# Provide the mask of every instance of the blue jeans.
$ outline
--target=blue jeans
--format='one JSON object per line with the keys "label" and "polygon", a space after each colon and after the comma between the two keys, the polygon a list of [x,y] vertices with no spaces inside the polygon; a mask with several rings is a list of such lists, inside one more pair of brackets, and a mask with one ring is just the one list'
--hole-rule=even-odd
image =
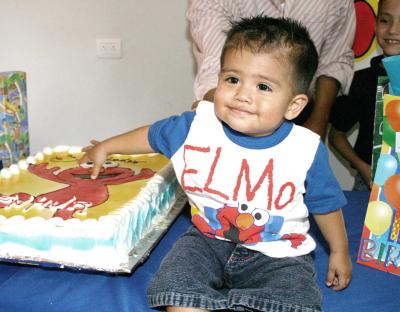
{"label": "blue jeans", "polygon": [[153,278],[147,291],[148,304],[152,307],[177,306],[214,310],[251,311],[310,312],[321,311],[321,294],[316,282],[316,275],[312,258],[308,255],[298,257],[272,258],[234,243],[206,237],[192,226],[177,242],[162,262],[159,270]]}

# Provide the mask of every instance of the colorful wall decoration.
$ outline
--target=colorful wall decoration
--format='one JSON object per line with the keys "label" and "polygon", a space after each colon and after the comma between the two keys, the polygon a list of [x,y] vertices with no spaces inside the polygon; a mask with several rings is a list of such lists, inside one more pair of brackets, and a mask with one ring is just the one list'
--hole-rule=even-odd
{"label": "colorful wall decoration", "polygon": [[356,33],[355,40],[353,44],[353,49],[355,56],[356,61],[360,61],[364,59],[370,55],[376,48],[376,42],[374,32],[374,27],[378,1],[376,0],[371,0],[367,1],[361,0],[357,0],[354,2],[356,13]]}
{"label": "colorful wall decoration", "polygon": [[375,24],[375,20],[377,12],[378,6],[378,0],[355,0],[354,2],[356,14],[356,30],[355,39],[353,45],[353,50],[355,57],[355,69],[358,70],[369,66],[369,62],[371,57],[381,54],[381,53],[377,47],[377,44],[374,32]]}

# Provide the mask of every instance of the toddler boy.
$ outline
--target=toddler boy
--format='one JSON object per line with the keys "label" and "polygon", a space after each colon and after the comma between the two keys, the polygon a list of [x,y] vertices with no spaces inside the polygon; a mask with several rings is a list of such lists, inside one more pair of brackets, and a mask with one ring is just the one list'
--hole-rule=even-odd
{"label": "toddler boy", "polygon": [[112,153],[132,154],[137,153],[160,152],[170,158],[179,181],[191,204],[193,226],[179,239],[164,260],[148,289],[148,302],[151,307],[167,306],[167,311],[203,311],[227,309],[237,311],[321,311],[321,296],[316,282],[313,262],[310,254],[315,247],[315,241],[308,233],[309,227],[308,214],[312,213],[330,247],[329,267],[326,279],[327,285],[339,290],[347,286],[351,277],[351,266],[345,229],[340,207],[345,204],[345,198],[329,167],[326,149],[318,135],[291,122],[303,110],[308,100],[306,93],[318,64],[317,52],[305,28],[295,21],[283,18],[253,17],[234,22],[228,34],[221,56],[221,69],[213,103],[201,101],[196,110],[162,120],[85,148],[86,154],[82,161],[94,161],[92,176],[96,178],[103,162]]}

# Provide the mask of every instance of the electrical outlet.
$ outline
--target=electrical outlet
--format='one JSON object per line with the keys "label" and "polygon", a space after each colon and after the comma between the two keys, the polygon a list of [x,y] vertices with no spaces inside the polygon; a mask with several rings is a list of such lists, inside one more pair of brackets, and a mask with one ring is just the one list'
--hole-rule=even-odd
{"label": "electrical outlet", "polygon": [[102,38],[100,39],[96,39],[96,43],[97,55],[98,58],[122,58],[121,39],[117,38]]}

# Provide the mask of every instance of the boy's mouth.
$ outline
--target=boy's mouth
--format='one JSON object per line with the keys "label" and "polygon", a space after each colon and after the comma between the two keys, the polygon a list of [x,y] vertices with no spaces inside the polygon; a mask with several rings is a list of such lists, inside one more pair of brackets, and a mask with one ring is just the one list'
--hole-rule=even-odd
{"label": "boy's mouth", "polygon": [[388,44],[400,44],[400,40],[394,39],[384,39],[384,41]]}
{"label": "boy's mouth", "polygon": [[240,108],[242,107],[234,106],[230,106],[228,107],[231,112],[238,115],[244,115],[242,116],[249,115],[253,115],[254,113],[246,109]]}

